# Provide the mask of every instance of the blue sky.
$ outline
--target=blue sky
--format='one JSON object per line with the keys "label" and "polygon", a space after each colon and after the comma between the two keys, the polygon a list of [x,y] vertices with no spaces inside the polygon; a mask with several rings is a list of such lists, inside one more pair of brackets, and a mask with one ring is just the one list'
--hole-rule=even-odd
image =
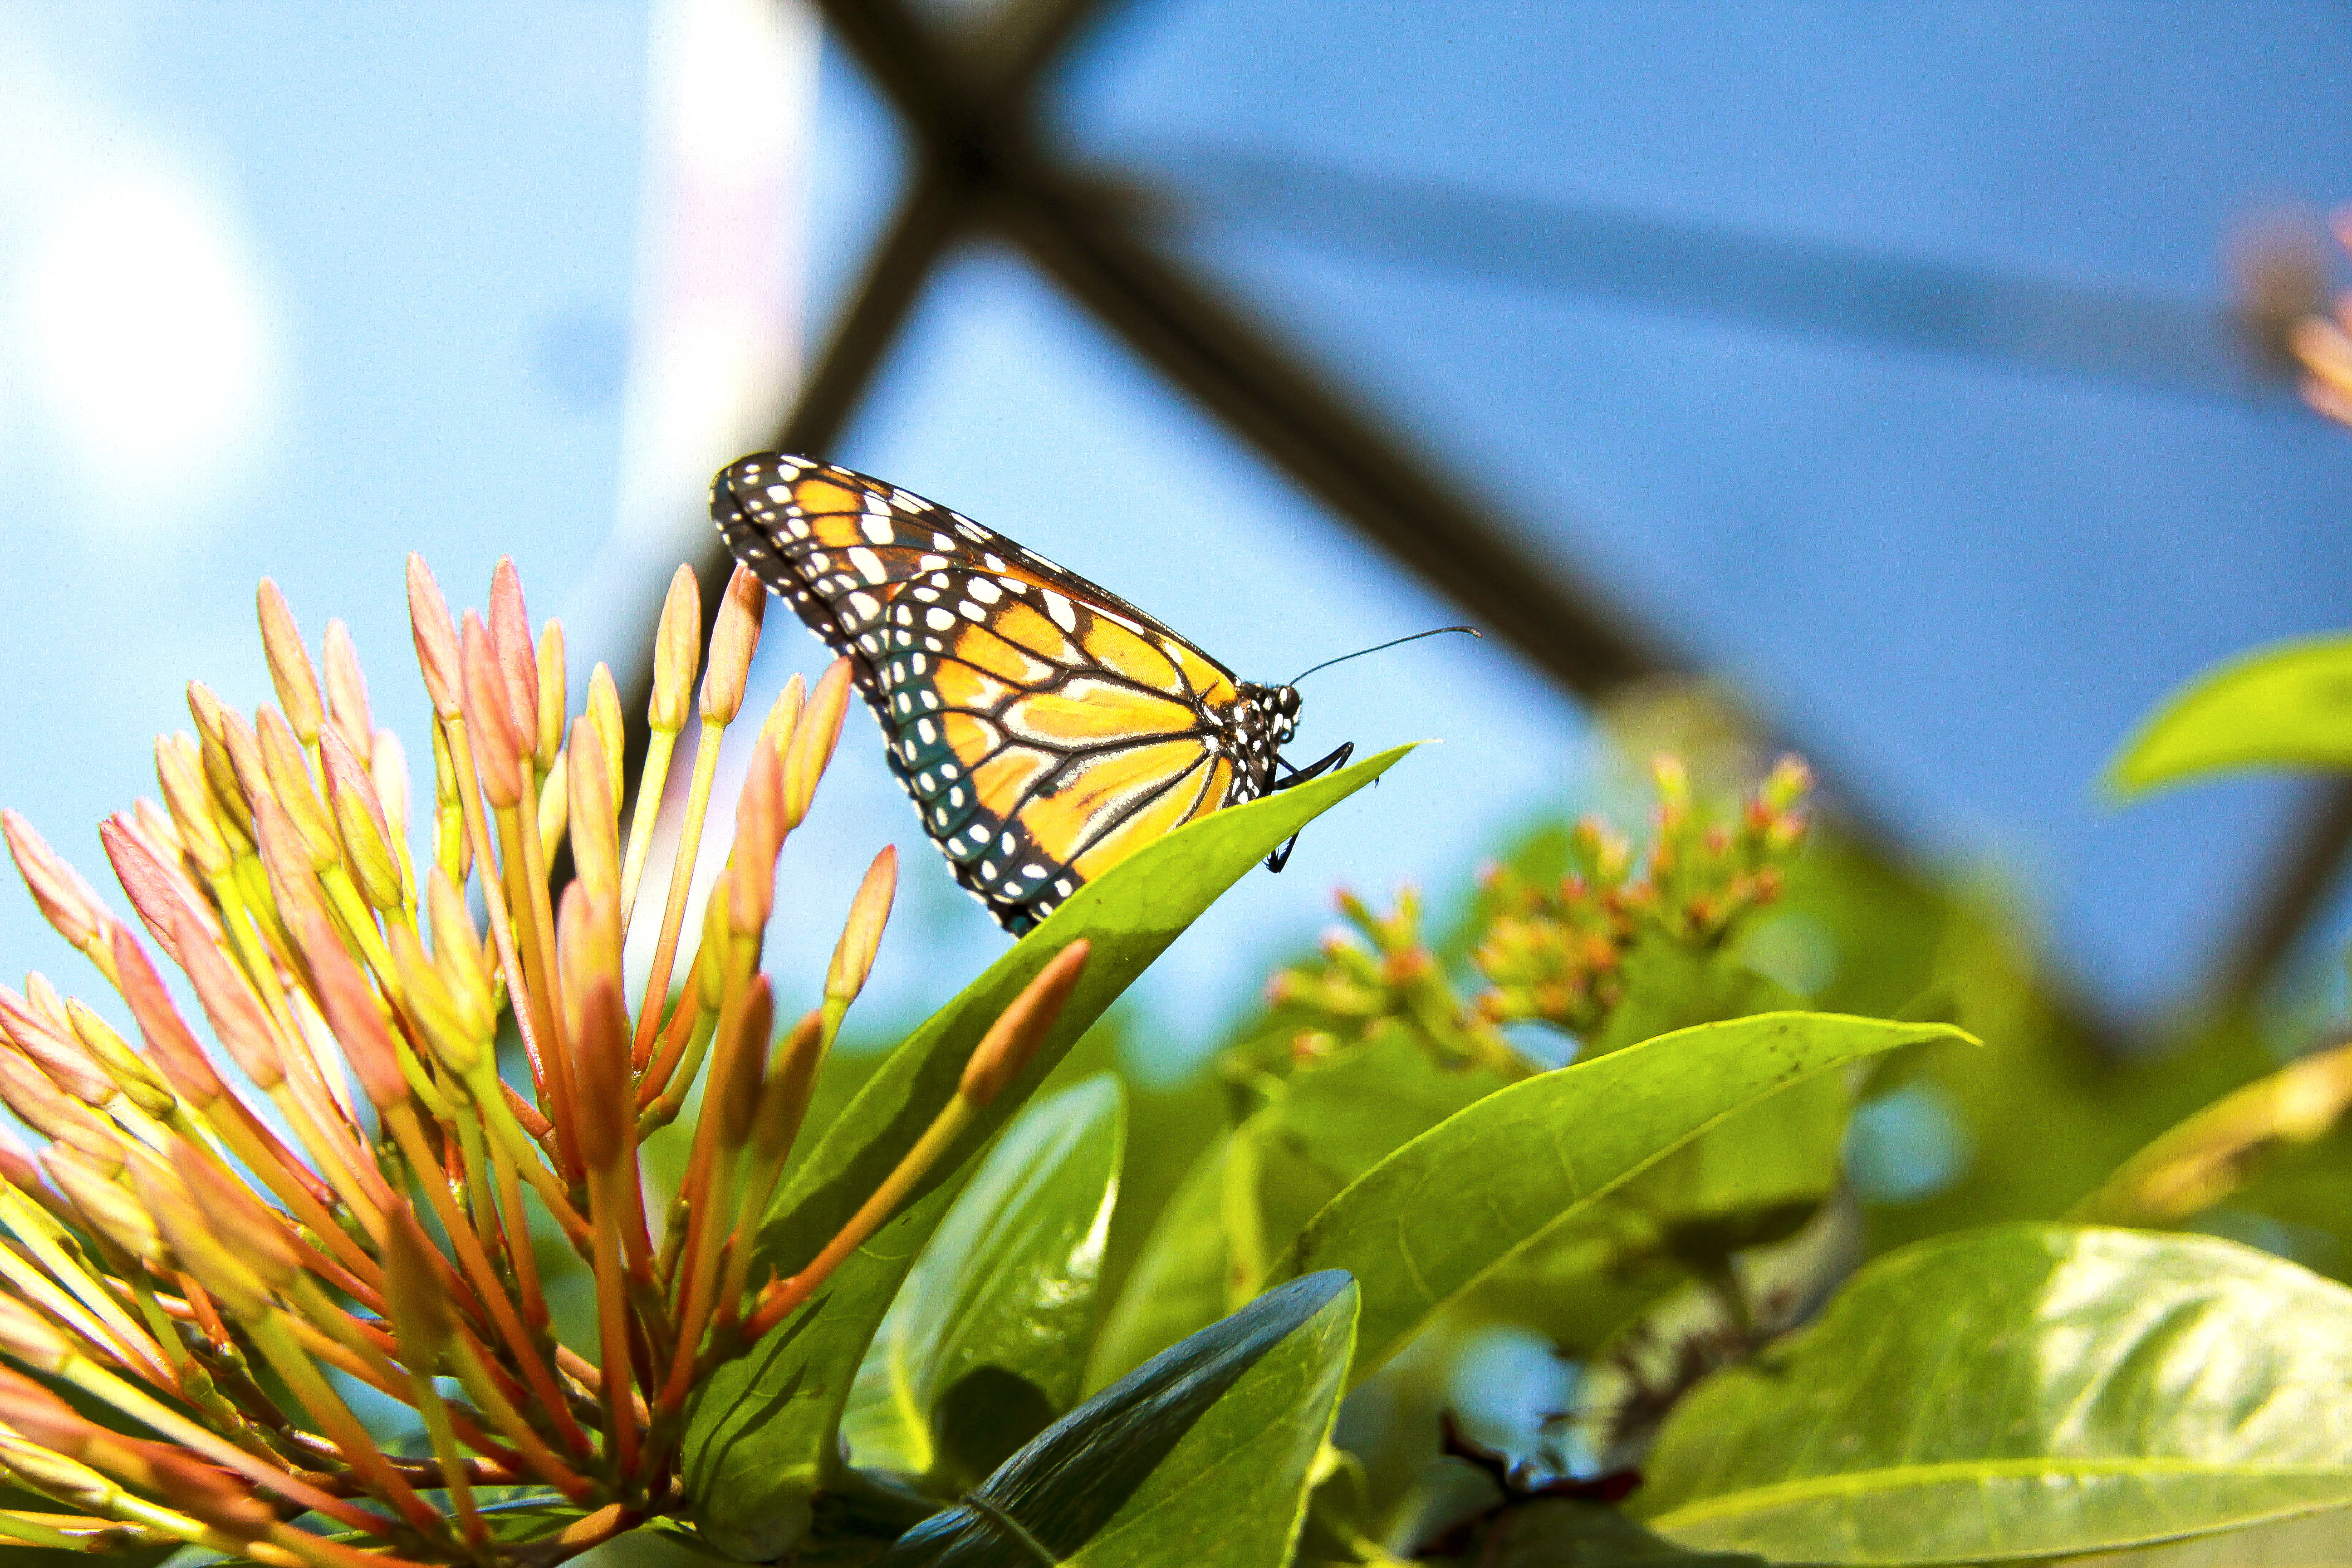
{"label": "blue sky", "polygon": [[[613,524],[640,206],[648,16],[642,4],[295,5],[14,0],[0,11],[0,437],[1,795],[95,873],[95,820],[152,785],[146,756],[195,675],[247,706],[268,692],[251,630],[254,580],[275,576],[314,638],[331,613],[352,623],[383,720],[423,744],[399,587],[402,553],[423,549],[455,597],[478,603],[497,554],[513,553],[538,614],[598,605],[582,575]],[[2267,637],[2342,625],[2352,593],[2352,437],[2276,401],[2189,396],[1590,297],[1337,248],[1275,223],[1207,222],[1181,236],[1192,255],[1560,558],[1608,586],[1664,640],[1721,668],[1937,855],[2000,870],[2048,923],[2059,958],[2117,1006],[2161,1006],[2202,961],[2294,796],[2291,785],[2235,784],[2112,815],[2090,793],[2098,764],[2146,705],[2210,658]],[[1202,153],[1238,152],[2192,303],[2223,299],[2225,235],[2271,203],[2352,195],[2352,23],[2334,5],[1388,5],[1151,1],[1118,11],[1057,98],[1065,132],[1090,156],[1157,169],[1180,187]],[[1248,675],[1276,678],[1347,649],[1455,618],[1164,388],[1010,257],[966,256],[929,294],[838,455],[984,520],[1137,600]],[[1575,708],[1495,645],[1444,638],[1310,681],[1302,746],[1443,739],[1315,831],[1283,878],[1255,876],[1162,963],[1144,994],[1163,1052],[1189,1054],[1262,982],[1270,955],[1327,923],[1330,884],[1454,883],[1506,832],[1582,789],[1591,752]],[[895,839],[910,875],[875,992],[877,1018],[918,1016],[1002,942],[932,860],[864,728],[851,729],[820,818],[789,852],[778,969],[803,987],[864,859]],[[854,71],[828,57],[818,104],[806,288],[820,324],[896,188],[895,135]],[[15,892],[0,894],[1,970],[81,971]],[[771,691],[821,651],[779,616],[757,678]],[[616,625],[574,625],[574,660],[628,658]]]}

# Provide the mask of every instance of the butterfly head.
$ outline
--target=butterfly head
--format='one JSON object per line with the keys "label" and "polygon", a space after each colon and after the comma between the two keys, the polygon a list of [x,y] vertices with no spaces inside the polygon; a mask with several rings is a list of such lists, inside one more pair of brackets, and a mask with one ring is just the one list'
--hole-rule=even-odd
{"label": "butterfly head", "polygon": [[1273,689],[1266,693],[1265,703],[1271,716],[1271,733],[1277,745],[1288,742],[1295,735],[1297,716],[1300,710],[1301,699],[1295,686],[1286,684]]}

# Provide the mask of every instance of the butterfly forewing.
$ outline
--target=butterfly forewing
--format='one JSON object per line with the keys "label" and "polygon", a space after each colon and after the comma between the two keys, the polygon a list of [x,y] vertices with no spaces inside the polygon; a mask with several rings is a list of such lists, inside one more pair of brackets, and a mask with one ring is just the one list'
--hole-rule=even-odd
{"label": "butterfly forewing", "polygon": [[761,454],[730,466],[714,487],[712,514],[731,549],[856,670],[857,682],[885,728],[889,762],[960,879],[1012,931],[1028,930],[1079,886],[1168,830],[1265,788],[1264,718],[1244,702],[1224,667],[1122,599],[936,503],[844,468]]}

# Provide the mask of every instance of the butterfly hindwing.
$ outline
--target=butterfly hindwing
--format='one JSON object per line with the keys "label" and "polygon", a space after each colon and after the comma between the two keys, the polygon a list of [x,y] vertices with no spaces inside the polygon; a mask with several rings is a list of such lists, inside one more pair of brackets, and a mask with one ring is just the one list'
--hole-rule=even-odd
{"label": "butterfly hindwing", "polygon": [[1028,930],[1086,880],[1183,822],[1264,790],[1263,737],[1229,670],[1163,626],[1101,588],[943,507],[845,469],[761,454],[732,464],[713,489],[713,515],[732,550],[852,667],[888,740],[888,760],[960,880],[1012,931]]}

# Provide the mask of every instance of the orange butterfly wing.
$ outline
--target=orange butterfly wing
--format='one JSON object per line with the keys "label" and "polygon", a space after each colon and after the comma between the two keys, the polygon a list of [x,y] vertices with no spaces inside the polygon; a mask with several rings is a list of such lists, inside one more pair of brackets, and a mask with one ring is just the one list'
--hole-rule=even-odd
{"label": "orange butterfly wing", "polygon": [[1265,792],[1265,724],[1222,664],[1127,602],[942,506],[847,469],[763,453],[730,464],[713,487],[712,515],[730,548],[852,667],[886,733],[888,761],[959,879],[1013,932],[1032,927],[1086,881],[1190,819]]}

